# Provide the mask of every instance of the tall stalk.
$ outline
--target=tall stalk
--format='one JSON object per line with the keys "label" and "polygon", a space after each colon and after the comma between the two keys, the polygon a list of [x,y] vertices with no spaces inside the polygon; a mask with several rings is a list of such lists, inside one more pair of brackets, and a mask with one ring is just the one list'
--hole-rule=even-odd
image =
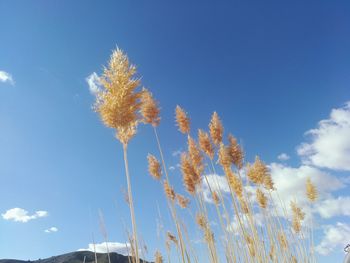
{"label": "tall stalk", "polygon": [[127,179],[128,199],[129,206],[130,210],[132,224],[133,238],[133,244],[136,261],[138,263],[140,262],[139,256],[138,245],[137,232],[135,216],[133,201],[131,183],[129,171],[127,153],[127,144],[123,144],[124,161],[126,178]]}

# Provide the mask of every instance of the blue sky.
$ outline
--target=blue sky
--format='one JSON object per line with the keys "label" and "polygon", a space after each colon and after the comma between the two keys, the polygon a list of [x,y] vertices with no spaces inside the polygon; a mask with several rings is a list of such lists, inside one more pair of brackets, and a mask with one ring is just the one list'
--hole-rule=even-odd
{"label": "blue sky", "polygon": [[[92,108],[94,98],[85,79],[94,72],[99,75],[113,48],[120,47],[137,66],[143,85],[149,88],[160,102],[162,110],[162,120],[159,130],[168,165],[176,166],[179,158],[171,153],[185,149],[185,138],[175,129],[174,110],[177,104],[183,106],[190,115],[194,129],[206,128],[212,112],[216,110],[223,120],[226,131],[232,132],[243,144],[248,162],[258,155],[270,165],[276,180],[283,174],[303,178],[309,173],[313,173],[323,192],[320,206],[314,212],[318,219],[317,242],[331,248],[327,238],[333,233],[350,233],[349,208],[350,118],[350,85],[350,4],[346,1],[295,1],[291,2],[271,1],[94,1],[33,1],[1,0],[0,5],[0,176],[1,180],[0,203],[0,258],[37,259],[85,248],[91,243],[91,231],[99,243],[103,241],[98,222],[98,209],[103,212],[111,242],[126,242],[124,223],[128,225],[129,211],[123,200],[125,181],[121,145],[113,138],[113,131],[105,128]],[[167,211],[159,185],[148,177],[146,158],[148,152],[157,153],[156,144],[150,127],[142,126],[130,145],[131,170],[139,229],[152,253],[159,242],[155,236],[156,227],[157,203],[163,211]],[[320,257],[320,262],[341,261],[343,242],[342,238],[330,252]],[[24,222],[16,222],[3,216],[12,208],[20,208],[29,212]],[[182,189],[180,172],[176,168],[172,173],[176,188]],[[281,162],[277,156],[286,153],[290,158]],[[55,226],[59,231],[46,231]],[[297,184],[285,191],[293,191]],[[331,211],[325,211],[325,207],[332,207]],[[313,128],[315,132],[304,135]],[[170,217],[165,213],[165,221]]]}

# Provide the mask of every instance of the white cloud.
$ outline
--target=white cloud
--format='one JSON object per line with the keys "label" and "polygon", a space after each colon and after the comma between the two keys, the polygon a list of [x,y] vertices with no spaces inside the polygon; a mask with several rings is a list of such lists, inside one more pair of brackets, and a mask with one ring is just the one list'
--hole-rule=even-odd
{"label": "white cloud", "polygon": [[171,166],[168,168],[170,171],[174,171],[176,169],[175,166]]}
{"label": "white cloud", "polygon": [[180,154],[181,156],[182,150],[176,150],[172,152],[172,156],[175,157],[179,156]]}
{"label": "white cloud", "polygon": [[21,208],[13,208],[8,210],[3,214],[2,215],[3,219],[8,220],[12,220],[12,221],[25,223],[31,220],[39,218],[48,216],[48,212],[46,211],[36,211],[34,214],[30,215],[29,216],[29,212]]}
{"label": "white cloud", "polygon": [[336,225],[329,225],[324,227],[324,236],[319,245],[316,246],[315,249],[319,254],[323,255],[327,255],[334,251],[334,249],[339,248],[339,250],[344,248],[349,242],[350,232],[350,225],[338,222]]}
{"label": "white cloud", "polygon": [[129,251],[131,250],[131,247],[129,243],[108,242],[107,242],[101,242],[103,243],[98,243],[94,245],[95,244],[89,244],[87,249],[80,249],[77,251],[89,251],[94,252],[94,248],[95,249],[97,253],[107,253],[107,244],[109,252],[115,252],[119,254],[125,255],[125,256],[129,255]]}
{"label": "white cloud", "polygon": [[231,191],[230,190],[226,177],[215,174],[207,174],[203,180],[203,191],[204,199],[206,202],[213,203],[210,190],[209,187],[210,185],[211,190],[217,192],[221,191],[221,193],[228,193]]}
{"label": "white cloud", "polygon": [[45,230],[44,232],[49,233],[57,232],[58,230],[58,228],[56,227],[50,227],[50,228]]}
{"label": "white cloud", "polygon": [[99,78],[99,77],[96,72],[94,72],[91,74],[85,79],[88,84],[91,94],[96,95],[101,89],[101,84]]}
{"label": "white cloud", "polygon": [[8,83],[12,85],[14,85],[14,81],[12,75],[4,71],[0,71],[0,82]]}
{"label": "white cloud", "polygon": [[307,212],[307,216],[310,216],[311,210],[306,194],[306,181],[309,177],[313,183],[317,188],[319,195],[319,201],[324,201],[319,204],[318,209],[314,212],[318,212],[321,216],[325,216],[325,212],[321,214],[322,208],[326,204],[325,200],[332,198],[331,193],[345,187],[344,183],[337,178],[317,168],[305,165],[296,168],[277,163],[273,163],[269,165],[272,178],[274,182],[277,192],[272,195],[276,204],[280,204],[280,199],[287,208],[288,208],[291,201],[295,201]]}
{"label": "white cloud", "polygon": [[350,171],[350,102],[347,102],[344,107],[331,110],[330,118],[320,121],[317,128],[308,131],[306,134],[310,136],[310,143],[302,143],[297,149],[298,154],[302,157],[304,163],[313,165],[318,167],[339,170]]}
{"label": "white cloud", "polygon": [[330,218],[336,216],[350,216],[350,196],[341,196],[337,198],[332,198],[326,199],[317,203],[315,208],[318,213],[324,218]]}
{"label": "white cloud", "polygon": [[290,156],[285,153],[281,153],[280,156],[279,154],[277,158],[282,161],[285,161],[290,159]]}

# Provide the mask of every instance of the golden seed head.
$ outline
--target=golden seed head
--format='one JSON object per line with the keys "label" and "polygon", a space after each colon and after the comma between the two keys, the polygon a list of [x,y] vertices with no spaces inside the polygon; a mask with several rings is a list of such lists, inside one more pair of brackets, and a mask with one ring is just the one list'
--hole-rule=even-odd
{"label": "golden seed head", "polygon": [[247,177],[253,182],[260,185],[261,184],[263,184],[266,176],[269,176],[269,172],[267,166],[261,161],[259,157],[256,157],[255,161],[252,166],[248,164],[247,169]]}
{"label": "golden seed head", "polygon": [[293,263],[297,263],[298,262],[295,256],[293,255],[292,254],[291,262]]}
{"label": "golden seed head", "polygon": [[139,79],[135,79],[136,68],[134,65],[130,65],[128,58],[120,49],[115,49],[111,55],[108,67],[104,69],[104,73],[100,79],[103,89],[97,93],[94,109],[99,113],[102,120],[105,125],[116,130],[116,137],[122,144],[127,145],[129,141],[136,133],[136,129],[140,118],[138,113],[141,105],[140,100],[141,96],[141,92],[137,92],[136,89],[140,83]]}
{"label": "golden seed head", "polygon": [[284,232],[280,232],[278,235],[278,241],[280,246],[285,250],[286,250],[288,246],[288,242]]}
{"label": "golden seed head", "polygon": [[179,194],[176,194],[176,196],[178,203],[181,208],[187,208],[190,201],[189,199]]}
{"label": "golden seed head", "polygon": [[201,178],[191,161],[191,160],[188,154],[184,153],[182,153],[181,158],[181,169],[183,177],[183,181],[185,186],[187,190],[191,195],[195,194],[196,186],[201,183]]}
{"label": "golden seed head", "polygon": [[256,190],[256,195],[259,206],[264,209],[267,207],[267,198],[263,192],[259,189]]}
{"label": "golden seed head", "polygon": [[242,213],[247,214],[249,213],[249,208],[248,204],[245,199],[241,198],[239,198],[239,201],[241,208]]}
{"label": "golden seed head", "polygon": [[204,215],[202,214],[197,214],[196,217],[196,221],[198,225],[201,229],[206,229],[207,227],[207,221]]}
{"label": "golden seed head", "polygon": [[179,127],[179,131],[183,133],[184,134],[189,134],[190,130],[190,121],[188,117],[186,112],[179,106],[176,106],[175,114],[177,126]]}
{"label": "golden seed head", "polygon": [[308,199],[312,202],[313,202],[318,198],[318,194],[317,189],[313,183],[312,183],[310,178],[307,178],[306,187],[306,192]]}
{"label": "golden seed head", "polygon": [[211,119],[209,126],[210,135],[215,145],[219,145],[222,141],[223,135],[223,126],[219,117],[217,113],[215,112],[214,112]]}
{"label": "golden seed head", "polygon": [[231,169],[227,169],[226,168],[225,173],[227,177],[228,182],[231,188],[239,198],[242,198],[243,192],[243,185],[241,180],[235,175]]}
{"label": "golden seed head", "polygon": [[214,233],[208,228],[206,228],[204,234],[204,238],[207,243],[213,243],[215,242]]}
{"label": "golden seed head", "polygon": [[230,169],[232,162],[231,156],[229,152],[229,148],[227,147],[222,143],[220,143],[220,145],[218,153],[219,163],[223,168],[225,170]]}
{"label": "golden seed head", "polygon": [[177,239],[173,234],[168,231],[167,234],[167,236],[168,240],[172,242],[177,245],[178,244],[178,240]]}
{"label": "golden seed head", "polygon": [[236,139],[233,135],[229,134],[228,138],[229,144],[229,153],[230,153],[233,164],[239,169],[241,169],[243,165],[243,160],[244,156],[243,152]]}
{"label": "golden seed head", "polygon": [[155,256],[155,263],[163,263],[163,258],[160,252],[158,251],[156,251]]}
{"label": "golden seed head", "polygon": [[167,181],[164,181],[163,187],[164,185],[164,191],[168,199],[172,200],[173,201],[175,200],[176,194],[174,190],[169,184]]}
{"label": "golden seed head", "polygon": [[154,127],[158,126],[160,122],[160,116],[159,118],[160,110],[158,104],[158,102],[153,98],[152,93],[148,90],[144,88],[143,88],[141,96],[141,104],[140,111],[143,118],[143,122],[149,124],[150,124]]}
{"label": "golden seed head", "polygon": [[203,157],[199,148],[194,139],[189,136],[188,137],[188,151],[191,161],[195,168],[197,172],[197,174],[201,174],[202,173],[204,169],[203,162]]}
{"label": "golden seed head", "polygon": [[200,147],[203,152],[212,160],[213,160],[215,152],[208,133],[203,131],[204,130],[199,129],[198,132],[198,138]]}
{"label": "golden seed head", "polygon": [[292,201],[291,201],[290,205],[292,210],[293,217],[292,222],[292,227],[295,232],[298,233],[301,231],[301,223],[304,219],[305,218],[305,214],[300,207],[298,207],[296,203]]}
{"label": "golden seed head", "polygon": [[213,191],[212,194],[212,198],[215,204],[218,205],[220,204],[220,199],[216,191]]}
{"label": "golden seed head", "polygon": [[269,174],[265,176],[263,184],[266,190],[271,190],[271,191],[275,190],[274,185],[274,183],[270,174]]}
{"label": "golden seed head", "polygon": [[159,162],[156,158],[156,157],[150,154],[149,153],[147,157],[148,161],[148,168],[150,175],[154,178],[158,180],[160,179],[162,175],[161,166]]}

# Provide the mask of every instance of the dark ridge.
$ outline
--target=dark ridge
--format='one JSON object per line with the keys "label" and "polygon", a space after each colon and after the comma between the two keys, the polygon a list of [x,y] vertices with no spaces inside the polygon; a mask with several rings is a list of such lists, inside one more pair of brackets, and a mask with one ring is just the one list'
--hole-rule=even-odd
{"label": "dark ridge", "polygon": [[[85,258],[85,263],[95,263],[95,256],[93,252],[87,251],[77,251],[79,252],[74,252],[50,257],[50,258],[34,260],[24,260],[4,259],[0,259],[0,263],[83,263]],[[114,253],[110,253],[111,263],[129,263],[129,258],[129,257],[118,254],[113,252]],[[98,263],[108,263],[108,255],[105,253],[97,253],[97,259]],[[142,263],[149,263],[149,262],[141,260]],[[130,262],[132,262],[131,256],[130,258]]]}

